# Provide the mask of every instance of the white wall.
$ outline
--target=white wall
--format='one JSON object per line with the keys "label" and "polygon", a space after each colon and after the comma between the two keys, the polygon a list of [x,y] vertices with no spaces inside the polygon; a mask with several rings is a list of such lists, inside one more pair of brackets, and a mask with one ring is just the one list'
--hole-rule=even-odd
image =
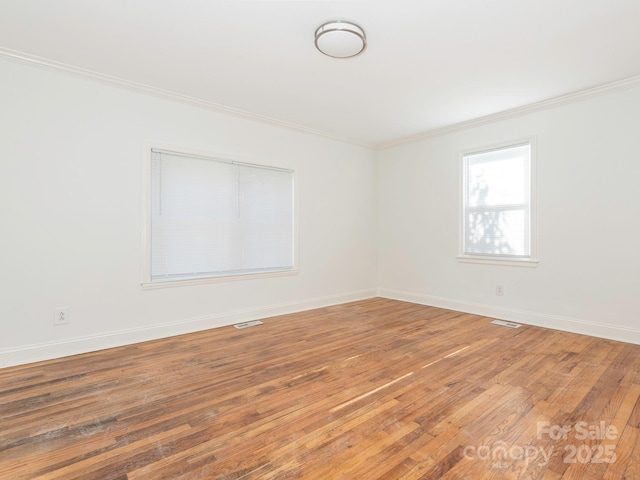
{"label": "white wall", "polygon": [[[374,296],[376,252],[375,171],[374,153],[366,148],[147,95],[58,72],[2,60],[0,64],[0,287],[0,366],[23,363],[283,313]],[[215,153],[228,154],[258,163],[292,166],[299,173],[300,253],[300,275],[275,278],[243,280],[194,286],[143,291],[140,285],[142,278],[142,177],[145,148],[156,143]],[[70,325],[52,326],[54,307],[70,307]]]}
{"label": "white wall", "polygon": [[[554,328],[640,343],[640,160],[638,137],[640,130],[640,87],[604,95],[379,151],[379,285],[380,295]],[[537,137],[537,181],[539,265],[536,269],[459,263],[455,258],[458,253],[460,151],[533,135]],[[495,296],[496,284],[504,285],[504,297]]]}

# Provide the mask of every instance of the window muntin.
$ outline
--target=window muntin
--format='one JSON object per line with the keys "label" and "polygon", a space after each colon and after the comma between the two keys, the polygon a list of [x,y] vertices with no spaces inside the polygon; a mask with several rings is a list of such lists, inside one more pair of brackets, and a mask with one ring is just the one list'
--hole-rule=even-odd
{"label": "window muntin", "polygon": [[161,282],[292,271],[295,267],[294,254],[294,172],[290,170],[164,150],[151,149],[150,282]]}
{"label": "window muntin", "polygon": [[479,257],[500,259],[527,260],[532,259],[531,170],[531,142],[524,142],[463,154],[463,169],[462,256]]}

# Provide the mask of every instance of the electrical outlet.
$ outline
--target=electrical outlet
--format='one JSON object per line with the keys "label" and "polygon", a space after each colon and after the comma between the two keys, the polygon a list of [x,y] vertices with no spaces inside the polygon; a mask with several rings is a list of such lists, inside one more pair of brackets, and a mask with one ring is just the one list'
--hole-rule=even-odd
{"label": "electrical outlet", "polygon": [[504,292],[504,290],[503,285],[498,285],[500,284],[496,285],[495,293],[499,296],[503,296]]}
{"label": "electrical outlet", "polygon": [[53,325],[63,325],[69,323],[69,307],[60,307],[54,309]]}

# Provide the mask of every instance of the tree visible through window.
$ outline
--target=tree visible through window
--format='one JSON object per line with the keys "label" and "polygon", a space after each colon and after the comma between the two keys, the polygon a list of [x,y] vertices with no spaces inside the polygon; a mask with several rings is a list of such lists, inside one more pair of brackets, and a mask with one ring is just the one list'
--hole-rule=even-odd
{"label": "tree visible through window", "polygon": [[531,255],[531,144],[527,142],[484,151],[468,153],[463,156],[464,181],[463,186],[463,223],[462,227],[463,255],[521,259],[529,259]]}

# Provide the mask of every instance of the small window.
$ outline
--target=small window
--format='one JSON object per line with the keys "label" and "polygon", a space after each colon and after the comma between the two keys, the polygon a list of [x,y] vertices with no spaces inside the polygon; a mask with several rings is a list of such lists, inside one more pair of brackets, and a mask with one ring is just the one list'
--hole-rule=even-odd
{"label": "small window", "polygon": [[150,250],[149,275],[151,283],[292,271],[294,266],[294,174],[292,170],[242,163],[221,159],[153,149],[151,153]]}
{"label": "small window", "polygon": [[463,154],[462,243],[462,257],[469,259],[528,261],[533,259],[532,237],[532,168],[531,141]]}

